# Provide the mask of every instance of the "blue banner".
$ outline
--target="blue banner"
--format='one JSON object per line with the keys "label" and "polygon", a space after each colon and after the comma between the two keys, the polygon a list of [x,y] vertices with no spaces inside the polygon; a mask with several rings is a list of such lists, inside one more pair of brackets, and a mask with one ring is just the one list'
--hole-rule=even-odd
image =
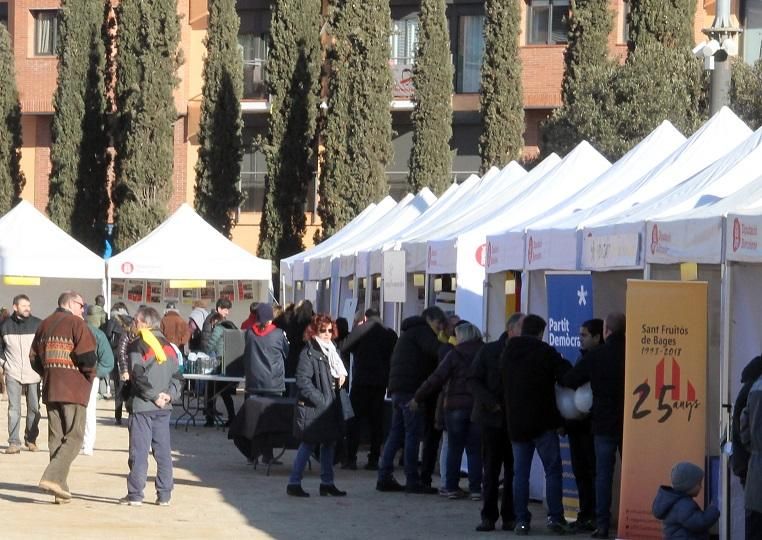
{"label": "blue banner", "polygon": [[[588,273],[576,273],[572,274],[546,274],[546,284],[548,313],[547,342],[574,365],[580,354],[579,330],[583,322],[593,318],[592,276]],[[572,469],[568,438],[561,437],[561,452],[563,468],[563,499],[565,510],[570,513],[579,511],[579,502],[576,483]]]}
{"label": "blue banner", "polygon": [[594,317],[593,312],[592,278],[589,273],[573,274],[546,274],[547,303],[548,307],[548,343],[557,349],[559,353],[572,363],[576,363],[580,353],[579,329],[582,323]]}

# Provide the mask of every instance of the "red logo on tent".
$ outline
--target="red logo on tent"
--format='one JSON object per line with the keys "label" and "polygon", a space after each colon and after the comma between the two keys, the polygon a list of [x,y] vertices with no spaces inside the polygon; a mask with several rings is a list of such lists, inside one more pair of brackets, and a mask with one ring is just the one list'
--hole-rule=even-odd
{"label": "red logo on tent", "polygon": [[[675,357],[662,357],[656,366],[654,393],[648,379],[635,388],[633,395],[637,396],[635,404],[632,410],[632,418],[636,420],[644,418],[652,413],[659,414],[658,423],[664,423],[677,411],[686,411],[688,421],[692,420],[692,411],[702,405],[698,398],[696,389],[689,379],[683,382],[680,364]],[[656,407],[652,409],[652,402],[649,402],[649,397],[656,402]],[[668,373],[670,381],[666,381]]]}
{"label": "red logo on tent", "polygon": [[533,262],[534,256],[534,242],[532,237],[530,235],[528,242],[528,252],[527,250],[528,256],[528,261],[530,264]]}
{"label": "red logo on tent", "polygon": [[659,244],[659,235],[658,226],[654,223],[652,230],[651,246],[650,247],[652,255],[653,253],[654,255]]}
{"label": "red logo on tent", "polygon": [[735,217],[733,225],[733,240],[732,247],[734,253],[740,248],[741,242],[741,224],[739,219]]}
{"label": "red logo on tent", "polygon": [[475,257],[478,264],[483,267],[486,266],[486,259],[488,250],[487,249],[487,245],[486,243],[477,247],[475,253]]}
{"label": "red logo on tent", "polygon": [[125,262],[121,264],[121,269],[124,274],[131,274],[134,270],[134,265],[129,262]]}

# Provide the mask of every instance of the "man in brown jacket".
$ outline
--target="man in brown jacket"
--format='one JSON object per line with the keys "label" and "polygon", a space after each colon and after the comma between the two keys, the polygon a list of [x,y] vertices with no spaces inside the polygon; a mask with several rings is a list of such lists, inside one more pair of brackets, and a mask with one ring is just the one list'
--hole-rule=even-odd
{"label": "man in brown jacket", "polygon": [[83,443],[87,405],[94,379],[97,359],[95,339],[84,321],[84,300],[78,292],[67,291],[59,295],[57,310],[42,322],[38,328],[32,343],[30,357],[33,369],[43,378],[43,402],[47,405],[50,461],[39,483],[40,488],[55,495],[55,503],[62,504],[69,502],[71,498],[67,480],[71,464],[79,453]]}
{"label": "man in brown jacket", "polygon": [[174,344],[182,351],[190,337],[190,329],[187,321],[179,314],[176,303],[171,301],[166,304],[165,313],[160,324],[160,328],[162,333],[170,343]]}

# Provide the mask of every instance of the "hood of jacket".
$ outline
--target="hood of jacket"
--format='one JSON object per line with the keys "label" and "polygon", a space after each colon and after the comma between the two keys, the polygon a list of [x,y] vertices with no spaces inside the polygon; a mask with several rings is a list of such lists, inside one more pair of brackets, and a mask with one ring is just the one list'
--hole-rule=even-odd
{"label": "hood of jacket", "polygon": [[653,513],[656,518],[660,520],[664,520],[675,505],[679,501],[683,498],[689,496],[684,493],[676,491],[671,486],[661,486],[658,491],[652,507]]}
{"label": "hood of jacket", "polygon": [[278,327],[271,322],[268,326],[261,327],[255,323],[251,328],[253,333],[258,336],[266,336],[275,331]]}
{"label": "hood of jacket", "polygon": [[484,345],[483,341],[479,339],[468,341],[457,345],[453,348],[465,357],[471,359],[473,359],[478,352]]}
{"label": "hood of jacket", "polygon": [[430,328],[427,322],[424,317],[418,316],[412,316],[402,321],[401,327],[401,331],[406,331],[415,327],[424,326]]}
{"label": "hood of jacket", "polygon": [[754,381],[759,378],[762,374],[762,356],[757,356],[748,363],[744,368],[742,372],[741,378],[741,382],[745,384],[746,383]]}

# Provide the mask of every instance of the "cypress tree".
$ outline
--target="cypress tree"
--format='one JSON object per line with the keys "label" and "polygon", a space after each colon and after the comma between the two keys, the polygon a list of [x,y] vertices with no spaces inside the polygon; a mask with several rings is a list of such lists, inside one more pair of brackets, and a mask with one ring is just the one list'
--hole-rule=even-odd
{"label": "cypress tree", "polygon": [[303,237],[306,229],[305,208],[309,187],[315,176],[315,141],[319,102],[321,55],[319,32],[321,11],[320,0],[278,0],[273,3],[270,31],[271,41],[267,62],[267,82],[271,99],[268,136],[264,148],[267,165],[267,175],[265,183],[265,202],[260,232],[259,255],[276,261],[303,250]]}
{"label": "cypress tree", "polygon": [[739,58],[735,58],[732,62],[731,99],[731,108],[750,128],[755,130],[762,126],[762,60],[758,60],[752,67]]}
{"label": "cypress tree", "polygon": [[121,2],[117,13],[118,29],[117,57],[118,65],[116,99],[119,112],[119,123],[116,140],[115,233],[115,248],[122,251],[150,232],[165,219],[172,188],[173,154],[173,135],[177,114],[174,106],[173,91],[177,83],[176,70],[181,60],[178,50],[179,36],[179,25],[175,0],[144,0]]}
{"label": "cypress tree", "polygon": [[613,17],[609,0],[575,0],[572,4],[568,36],[568,43],[565,53],[565,67],[562,89],[563,104],[541,127],[541,147],[543,155],[554,151],[564,156],[582,141],[587,140],[609,159],[616,159],[626,152],[628,142],[622,140],[618,134],[620,117],[616,96],[617,64],[609,55],[608,41],[613,25]]}
{"label": "cypress tree", "polygon": [[656,127],[666,118],[684,133],[690,134],[700,125],[704,118],[706,109],[706,78],[700,63],[690,51],[694,45],[694,21],[696,9],[696,0],[631,0],[629,53],[620,77],[618,93],[623,96],[629,96],[621,109],[623,120],[619,135],[626,140],[636,142]]}
{"label": "cypress tree", "polygon": [[330,52],[329,95],[325,120],[323,165],[320,179],[318,212],[322,221],[322,238],[328,237],[338,230],[369,204],[377,201],[388,192],[385,168],[392,156],[390,103],[392,82],[389,61],[390,9],[388,0],[368,0],[364,2],[353,0],[336,0],[333,10],[333,35],[335,42]]}
{"label": "cypress tree", "polygon": [[20,167],[22,139],[21,126],[21,111],[16,83],[13,56],[10,35],[4,25],[0,24],[0,80],[4,82],[0,87],[0,217],[12,208],[20,199],[20,195],[25,183],[25,179]]}
{"label": "cypress tree", "polygon": [[106,102],[104,80],[105,48],[102,36],[104,17],[104,3],[91,0],[64,0],[59,18],[58,67],[58,80],[54,100],[54,114],[52,123],[51,170],[49,188],[48,212],[52,221],[94,251],[100,253],[104,249],[107,215],[109,206],[106,177]]}
{"label": "cypress tree", "polygon": [[209,23],[205,40],[206,56],[204,63],[198,158],[196,165],[195,209],[210,223],[229,239],[233,225],[234,210],[240,205],[242,198],[239,186],[242,154],[242,121],[240,101],[243,93],[243,63],[237,38],[240,21],[235,8],[235,0],[210,0],[209,5]]}
{"label": "cypress tree", "polygon": [[441,194],[450,184],[452,157],[449,143],[452,136],[452,113],[451,98],[453,91],[453,68],[450,56],[450,43],[444,0],[422,0],[420,15],[420,31],[417,52],[413,69],[414,99],[415,105],[411,117],[413,125],[413,144],[409,161],[409,183],[413,191],[417,192],[424,187],[428,187],[437,194]]}
{"label": "cypress tree", "polygon": [[512,160],[520,158],[523,150],[524,115],[521,62],[519,56],[519,44],[518,39],[521,21],[519,0],[485,0],[485,26],[484,31],[485,53],[481,70],[481,89],[480,100],[483,128],[479,143],[481,162],[481,172],[485,173],[492,165],[501,167]]}

